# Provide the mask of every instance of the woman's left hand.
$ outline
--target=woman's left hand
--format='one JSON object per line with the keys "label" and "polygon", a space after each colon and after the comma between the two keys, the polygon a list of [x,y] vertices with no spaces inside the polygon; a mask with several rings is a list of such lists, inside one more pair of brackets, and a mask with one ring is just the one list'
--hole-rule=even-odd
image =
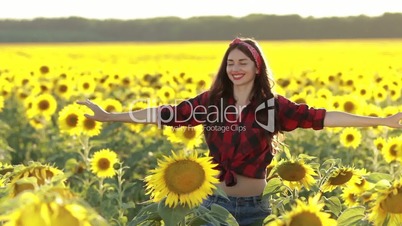
{"label": "woman's left hand", "polygon": [[393,115],[389,116],[385,118],[384,119],[384,124],[382,125],[394,128],[402,128],[402,112],[400,112]]}

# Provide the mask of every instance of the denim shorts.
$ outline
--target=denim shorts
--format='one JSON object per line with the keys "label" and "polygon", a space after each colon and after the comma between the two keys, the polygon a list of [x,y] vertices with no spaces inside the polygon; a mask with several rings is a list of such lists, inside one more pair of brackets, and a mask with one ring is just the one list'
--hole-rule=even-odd
{"label": "denim shorts", "polygon": [[[262,225],[264,220],[267,216],[271,214],[271,209],[268,200],[264,199],[260,196],[244,197],[238,197],[228,196],[229,200],[224,197],[216,195],[210,195],[201,205],[209,209],[213,203],[219,205],[226,209],[233,215],[240,226],[257,225]],[[205,226],[213,226],[213,224],[208,224]]]}

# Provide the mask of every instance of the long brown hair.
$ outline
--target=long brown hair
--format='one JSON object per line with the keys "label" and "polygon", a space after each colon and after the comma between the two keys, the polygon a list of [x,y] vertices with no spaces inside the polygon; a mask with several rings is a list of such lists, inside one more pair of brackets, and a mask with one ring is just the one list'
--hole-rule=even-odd
{"label": "long brown hair", "polygon": [[[238,49],[251,59],[257,65],[256,60],[247,46],[242,44],[241,43],[231,43],[225,53],[218,71],[212,84],[209,90],[209,96],[208,105],[217,105],[218,109],[220,104],[216,104],[218,100],[225,99],[223,106],[228,107],[227,99],[233,97],[233,83],[229,78],[226,70],[227,66],[227,61],[229,53],[234,49]],[[250,38],[239,37],[240,40],[252,46],[257,51],[261,58],[261,63],[259,73],[255,76],[251,98],[257,103],[261,103],[271,98],[275,98],[276,96],[273,90],[274,83],[273,76],[260,46],[258,44],[254,39]],[[277,133],[281,129],[276,127],[279,126],[277,114],[275,114],[275,131],[272,133],[267,132],[267,140],[271,145],[274,141],[272,139]],[[266,123],[268,119],[268,113],[263,111],[259,111],[256,116],[258,121],[261,122]]]}

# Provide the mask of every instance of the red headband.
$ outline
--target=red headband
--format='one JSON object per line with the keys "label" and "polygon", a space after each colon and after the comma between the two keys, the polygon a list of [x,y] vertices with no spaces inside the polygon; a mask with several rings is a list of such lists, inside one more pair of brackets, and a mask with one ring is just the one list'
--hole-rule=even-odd
{"label": "red headband", "polygon": [[248,43],[243,41],[239,38],[235,38],[230,44],[229,46],[231,46],[235,44],[239,44],[245,46],[251,53],[256,63],[257,73],[258,75],[260,72],[262,61],[261,57],[257,50],[251,45]]}

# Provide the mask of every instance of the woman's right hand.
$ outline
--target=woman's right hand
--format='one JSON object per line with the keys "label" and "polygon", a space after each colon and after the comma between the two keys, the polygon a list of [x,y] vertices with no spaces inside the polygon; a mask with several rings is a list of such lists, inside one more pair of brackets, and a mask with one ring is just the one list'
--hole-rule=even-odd
{"label": "woman's right hand", "polygon": [[78,101],[75,103],[82,105],[84,105],[91,109],[93,111],[94,115],[84,114],[84,116],[88,118],[93,120],[102,122],[106,122],[110,120],[110,113],[107,112],[102,108],[96,104],[92,102],[88,99],[84,100],[86,101]]}

